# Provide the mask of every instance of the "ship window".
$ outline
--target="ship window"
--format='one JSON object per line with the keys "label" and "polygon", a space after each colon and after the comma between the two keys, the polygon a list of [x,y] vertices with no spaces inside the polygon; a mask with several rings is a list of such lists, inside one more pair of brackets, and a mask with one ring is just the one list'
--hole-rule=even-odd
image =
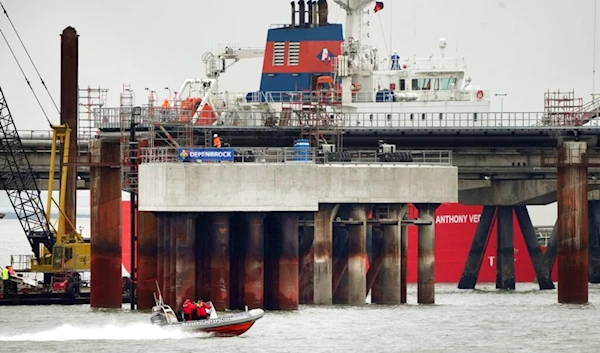
{"label": "ship window", "polygon": [[440,88],[440,79],[436,79],[432,80],[434,81],[434,90],[439,90]]}
{"label": "ship window", "polygon": [[288,65],[291,66],[298,66],[299,64],[300,43],[301,42],[291,42],[289,43],[288,52]]}
{"label": "ship window", "polygon": [[273,56],[273,66],[283,66],[284,64],[285,52],[285,42],[276,42],[274,43]]}
{"label": "ship window", "polygon": [[442,90],[450,90],[453,84],[455,88],[456,87],[457,79],[455,78],[443,78],[445,79],[440,79],[441,83],[440,88]]}
{"label": "ship window", "polygon": [[412,79],[412,90],[420,90],[419,80],[417,79]]}
{"label": "ship window", "polygon": [[405,79],[400,79],[399,86],[400,84],[400,91],[402,91],[406,90],[405,83]]}

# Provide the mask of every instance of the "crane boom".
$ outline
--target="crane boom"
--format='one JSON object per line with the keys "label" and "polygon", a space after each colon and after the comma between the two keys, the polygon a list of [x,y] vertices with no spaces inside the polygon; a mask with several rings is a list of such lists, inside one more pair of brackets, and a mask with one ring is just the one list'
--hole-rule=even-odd
{"label": "crane boom", "polygon": [[51,252],[56,240],[55,235],[56,233],[44,210],[39,189],[36,183],[35,175],[28,160],[19,135],[1,87],[0,88],[0,145],[1,149],[0,160],[0,180],[6,192],[35,255],[36,259],[40,260],[41,243]]}

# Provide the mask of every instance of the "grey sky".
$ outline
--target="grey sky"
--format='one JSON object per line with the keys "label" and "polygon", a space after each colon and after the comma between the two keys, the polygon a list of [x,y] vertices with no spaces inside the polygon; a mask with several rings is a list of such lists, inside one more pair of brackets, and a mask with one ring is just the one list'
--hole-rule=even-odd
{"label": "grey sky", "polygon": [[[266,0],[256,1],[224,0],[214,1],[180,0],[161,1],[157,0],[1,0],[57,103],[60,98],[60,33],[67,26],[74,26],[79,34],[79,86],[109,88],[109,105],[117,106],[122,84],[130,82],[136,93],[136,103],[143,104],[148,99],[144,87],[156,90],[162,99],[167,95],[166,86],[176,91],[184,79],[204,76],[204,66],[200,58],[204,52],[214,49],[219,43],[238,43],[243,46],[263,47],[269,24],[290,22],[289,0]],[[402,56],[438,54],[437,39],[444,36],[448,41],[447,56],[458,54],[466,57],[474,84],[508,95],[504,100],[504,111],[541,111],[543,107],[543,92],[549,89],[573,90],[588,101],[592,92],[594,0],[561,1],[557,0],[427,0],[386,0],[384,10],[372,16],[369,28],[371,43],[379,48],[382,56],[396,48]],[[0,40],[0,83],[19,129],[47,129],[47,124],[5,44]],[[258,90],[262,59],[253,59],[236,64],[221,80],[221,90],[241,92]],[[0,26],[9,40],[52,121],[58,123],[58,117],[4,15],[0,13]],[[329,22],[342,22],[344,13],[330,0]],[[493,99],[492,110],[500,110],[500,99]],[[555,205],[546,211],[556,215]]]}

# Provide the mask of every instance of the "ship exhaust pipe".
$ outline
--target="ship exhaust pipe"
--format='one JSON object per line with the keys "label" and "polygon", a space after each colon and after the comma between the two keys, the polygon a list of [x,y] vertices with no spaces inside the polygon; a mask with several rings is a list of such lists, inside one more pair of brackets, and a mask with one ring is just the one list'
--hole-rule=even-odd
{"label": "ship exhaust pipe", "polygon": [[295,1],[291,1],[290,3],[291,7],[291,27],[292,29],[296,27],[296,14]]}
{"label": "ship exhaust pipe", "polygon": [[307,27],[313,27],[313,9],[312,2],[311,0],[307,0],[306,2],[308,18],[307,19]]}
{"label": "ship exhaust pipe", "polygon": [[318,22],[319,26],[322,26],[327,25],[328,21],[328,5],[326,0],[318,0],[318,12],[319,18]]}
{"label": "ship exhaust pipe", "polygon": [[298,3],[299,6],[298,11],[299,14],[298,27],[303,28],[304,28],[306,23],[305,14],[305,5],[304,0],[299,0]]}

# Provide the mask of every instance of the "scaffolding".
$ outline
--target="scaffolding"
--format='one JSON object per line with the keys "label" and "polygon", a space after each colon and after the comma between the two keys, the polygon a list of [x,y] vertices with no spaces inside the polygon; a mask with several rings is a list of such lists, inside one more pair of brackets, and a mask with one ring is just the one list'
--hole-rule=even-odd
{"label": "scaffolding", "polygon": [[87,163],[89,160],[89,148],[88,150],[89,141],[98,137],[98,130],[95,124],[94,114],[96,114],[106,105],[108,89],[98,88],[92,88],[88,86],[87,88],[80,88],[78,91],[78,114],[79,120],[78,120],[77,143],[78,149],[76,162],[81,163]]}
{"label": "scaffolding", "polygon": [[137,192],[137,163],[132,163],[130,157],[130,153],[138,151],[130,151],[129,144],[129,131],[133,117],[134,95],[130,84],[123,84],[120,96],[119,116],[120,130],[120,156],[121,174],[122,190],[128,192]]}
{"label": "scaffolding", "polygon": [[547,91],[544,95],[544,117],[543,124],[553,126],[568,126],[575,125],[577,116],[580,114],[583,106],[583,98],[576,98],[574,92],[574,91],[563,92],[559,91]]}

